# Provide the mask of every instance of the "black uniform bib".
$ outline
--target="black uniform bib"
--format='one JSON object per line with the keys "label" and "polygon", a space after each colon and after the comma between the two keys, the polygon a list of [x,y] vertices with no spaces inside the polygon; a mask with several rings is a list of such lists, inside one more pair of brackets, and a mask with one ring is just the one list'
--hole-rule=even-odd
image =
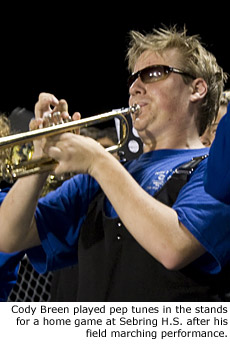
{"label": "black uniform bib", "polygon": [[[194,263],[188,266],[179,271],[170,271],[165,268],[140,246],[123,225],[119,218],[108,218],[104,212],[104,193],[101,191],[89,206],[87,217],[82,227],[79,239],[78,251],[79,261],[79,274],[78,301],[191,301],[220,301],[218,294],[224,289],[218,276],[207,275],[194,268]],[[196,159],[189,163],[180,167],[156,195],[155,198],[171,207],[181,188],[187,181],[188,177],[191,172],[203,158]]]}

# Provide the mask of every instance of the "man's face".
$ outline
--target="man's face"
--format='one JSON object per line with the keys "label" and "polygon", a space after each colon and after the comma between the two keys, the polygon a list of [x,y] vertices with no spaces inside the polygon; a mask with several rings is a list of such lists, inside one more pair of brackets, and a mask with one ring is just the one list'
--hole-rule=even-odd
{"label": "man's face", "polygon": [[[189,99],[191,92],[191,87],[185,84],[183,80],[182,75],[172,72],[165,79],[150,83],[145,83],[141,81],[140,77],[136,79],[130,87],[130,95],[129,102],[130,106],[136,103],[140,105],[141,109],[140,113],[137,117],[133,116],[133,123],[134,127],[142,138],[148,136],[153,137],[154,141],[158,142],[165,138],[165,136],[177,136],[177,132],[187,124],[186,121],[188,117]],[[179,55],[175,49],[170,49],[162,55],[152,51],[145,51],[138,59],[135,66],[134,73],[152,65],[165,65],[181,69]]]}

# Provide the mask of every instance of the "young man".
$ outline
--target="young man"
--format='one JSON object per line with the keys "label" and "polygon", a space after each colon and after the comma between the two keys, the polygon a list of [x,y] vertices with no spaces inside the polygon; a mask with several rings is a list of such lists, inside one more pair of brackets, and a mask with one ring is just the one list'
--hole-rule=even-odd
{"label": "young man", "polygon": [[201,141],[205,146],[210,147],[212,144],[215,138],[216,133],[218,125],[220,121],[227,112],[228,102],[229,104],[230,98],[230,91],[227,91],[223,92],[220,102],[220,105],[218,113],[216,118],[212,124],[207,127],[205,131],[202,135],[201,137]]}
{"label": "young man", "polygon": [[[213,56],[202,47],[198,39],[172,29],[156,31],[146,36],[133,31],[128,55],[131,72],[129,105],[140,104],[140,112],[133,115],[133,123],[148,151],[137,160],[129,162],[123,166],[93,140],[76,134],[68,133],[48,139],[45,144],[35,143],[35,156],[45,153],[59,162],[54,172],[59,173],[74,171],[80,174],[65,182],[58,190],[37,201],[47,175],[36,175],[18,180],[5,199],[0,210],[0,246],[2,251],[13,251],[38,246],[28,252],[35,267],[40,272],[79,263],[78,301],[203,301],[221,300],[228,289],[224,274],[230,258],[230,208],[204,192],[203,177],[207,162],[204,157],[209,151],[200,142],[200,135],[216,116],[225,75]],[[66,115],[67,105],[63,100],[59,102],[52,94],[41,94],[35,109],[38,124],[42,123],[42,117],[48,113],[59,111]],[[169,200],[174,184],[168,190],[165,201],[161,193],[166,185],[174,179],[174,172],[179,175],[193,158],[198,158],[200,163],[189,175],[188,183]],[[80,118],[77,112],[73,118]]]}
{"label": "young man", "polygon": [[[18,252],[9,254],[1,252],[0,253],[0,302],[3,301],[7,301],[9,295],[13,287],[16,282],[18,277],[18,273],[20,262],[25,254],[25,252]],[[9,190],[8,188],[2,188],[4,189],[0,189],[0,206],[2,202],[6,195]]]}
{"label": "young man", "polygon": [[217,199],[227,204],[230,204],[230,163],[229,159],[230,141],[229,133],[230,125],[230,104],[229,104],[226,115],[221,119],[217,129],[215,139],[210,149],[210,153],[204,179],[205,189],[207,192]]}

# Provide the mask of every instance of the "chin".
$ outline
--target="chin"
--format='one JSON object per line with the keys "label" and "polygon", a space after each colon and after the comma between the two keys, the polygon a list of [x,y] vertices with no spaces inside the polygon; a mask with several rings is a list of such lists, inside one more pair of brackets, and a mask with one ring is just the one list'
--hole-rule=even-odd
{"label": "chin", "polygon": [[139,133],[139,131],[143,131],[147,128],[146,119],[137,117],[134,121],[133,119],[133,126]]}
{"label": "chin", "polygon": [[143,133],[146,129],[146,127],[142,124],[139,123],[141,122],[135,122],[133,125],[134,128],[138,133],[140,137],[140,133]]}

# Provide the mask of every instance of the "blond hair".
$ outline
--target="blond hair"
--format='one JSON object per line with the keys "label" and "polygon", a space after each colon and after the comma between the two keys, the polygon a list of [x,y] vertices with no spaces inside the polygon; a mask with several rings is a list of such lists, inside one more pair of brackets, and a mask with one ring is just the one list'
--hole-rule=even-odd
{"label": "blond hair", "polygon": [[228,105],[230,101],[230,90],[225,90],[222,95],[220,101],[220,106],[228,106]]}
{"label": "blond hair", "polygon": [[0,137],[6,136],[10,134],[10,124],[9,120],[5,114],[1,114],[0,112]]}
{"label": "blond hair", "polygon": [[[144,51],[148,50],[152,50],[160,54],[170,49],[177,49],[180,55],[179,65],[174,67],[182,69],[182,70],[195,78],[203,78],[207,84],[208,90],[206,95],[200,107],[199,114],[197,118],[197,127],[200,135],[204,132],[207,126],[216,118],[220,104],[220,97],[222,93],[227,76],[223,71],[223,70],[217,63],[216,59],[213,54],[206,50],[202,45],[198,35],[188,36],[185,28],[179,32],[175,26],[169,29],[163,28],[158,30],[154,29],[152,33],[146,34],[144,35],[139,32],[135,31],[130,32],[131,39],[127,55],[129,69],[132,73],[137,60]],[[188,76],[183,76],[185,83],[189,83],[191,80]]]}
{"label": "blond hair", "polygon": [[[5,114],[1,114],[0,112],[0,137],[7,136],[10,134],[10,124],[9,120]],[[10,157],[11,150],[8,147],[7,149],[1,150],[0,153],[0,163],[3,162]]]}

